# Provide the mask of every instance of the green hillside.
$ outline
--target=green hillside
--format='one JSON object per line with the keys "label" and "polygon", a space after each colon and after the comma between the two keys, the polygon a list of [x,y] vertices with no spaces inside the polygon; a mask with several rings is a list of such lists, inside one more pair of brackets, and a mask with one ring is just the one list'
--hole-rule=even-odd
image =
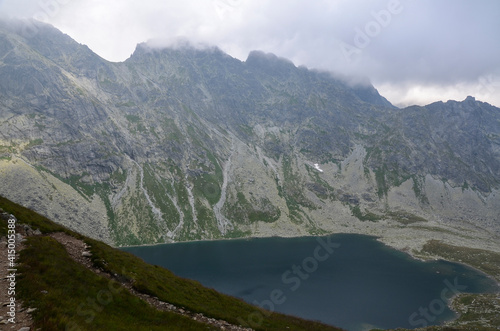
{"label": "green hillside", "polygon": [[[311,321],[262,310],[243,301],[204,287],[198,282],[178,277],[166,269],[146,263],[135,256],[81,235],[55,223],[36,213],[0,196],[0,238],[7,235],[9,213],[17,217],[16,232],[26,237],[17,259],[16,300],[23,302],[23,308],[37,308],[32,314],[35,330],[209,330],[213,329],[242,330],[246,327],[256,330],[341,330],[334,327]],[[453,301],[452,307],[462,315],[447,326],[426,328],[421,330],[494,330],[499,328],[500,298],[497,293],[485,294],[462,294]],[[431,240],[419,254],[425,258],[443,257],[448,260],[463,262],[484,271],[498,280],[500,268],[500,255],[494,252],[450,246]],[[63,245],[53,238],[55,233],[83,243],[91,254],[88,266],[74,260]],[[175,309],[158,309],[146,302],[145,298],[153,299]],[[37,228],[42,234],[34,234]]]}
{"label": "green hillside", "polygon": [[[194,320],[190,314],[202,314],[208,318],[227,322],[234,326],[249,323],[243,326],[259,330],[340,330],[330,326],[280,314],[267,312],[234,298],[204,287],[198,282],[177,277],[169,271],[160,267],[147,264],[137,257],[76,233],[54,223],[42,216],[4,198],[0,197],[0,208],[17,218],[17,232],[22,234],[26,223],[32,229],[40,229],[41,235],[28,236],[21,251],[18,255],[18,268],[16,300],[21,300],[25,307],[37,308],[32,314],[34,321],[34,329],[49,330],[203,330],[218,329],[218,327]],[[49,236],[57,232],[63,232],[86,243],[91,251],[93,267],[103,270],[98,274],[72,259],[62,244]],[[131,286],[134,290],[182,308],[184,314],[158,310],[130,292],[123,284]],[[5,236],[7,232],[6,214],[3,213],[0,236]],[[106,275],[112,275],[110,280]]]}

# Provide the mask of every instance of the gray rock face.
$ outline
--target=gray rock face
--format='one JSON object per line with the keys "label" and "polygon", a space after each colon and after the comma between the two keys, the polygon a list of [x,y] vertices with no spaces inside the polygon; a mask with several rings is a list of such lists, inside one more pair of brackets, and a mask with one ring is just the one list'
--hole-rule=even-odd
{"label": "gray rock face", "polygon": [[129,59],[121,63],[107,62],[50,26],[40,25],[36,36],[23,36],[21,25],[4,22],[0,24],[0,194],[43,213],[57,221],[91,236],[119,245],[258,235],[299,235],[343,231],[367,232],[373,226],[380,229],[432,222],[445,228],[476,229],[489,238],[499,235],[500,195],[500,109],[470,98],[460,102],[435,103],[424,107],[395,108],[371,86],[350,86],[331,74],[295,67],[290,61],[259,52],[252,52],[244,63],[215,48],[196,49],[188,45],[167,49],[154,49],[141,43]]}

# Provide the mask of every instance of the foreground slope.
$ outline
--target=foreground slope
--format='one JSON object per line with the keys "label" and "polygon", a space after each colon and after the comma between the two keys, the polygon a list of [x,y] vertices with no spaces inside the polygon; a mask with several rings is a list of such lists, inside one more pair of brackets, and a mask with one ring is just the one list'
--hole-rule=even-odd
{"label": "foreground slope", "polygon": [[252,52],[244,63],[215,48],[197,49],[187,44],[159,50],[141,43],[129,59],[121,63],[109,63],[52,27],[37,23],[37,34],[24,36],[21,22],[5,22],[0,25],[0,194],[34,209],[69,227],[97,239],[117,245],[250,236],[291,236],[337,232],[354,232],[380,235],[384,241],[400,249],[420,249],[428,239],[445,240],[449,243],[500,251],[498,240],[500,232],[500,109],[470,98],[460,102],[440,102],[423,107],[395,108],[371,86],[352,86],[330,74],[296,67],[290,61],[260,52]]}
{"label": "foreground slope", "polygon": [[[340,330],[330,326],[280,314],[268,312],[239,300],[204,287],[197,282],[178,277],[165,269],[147,264],[131,254],[112,248],[101,242],[83,236],[53,223],[42,216],[0,197],[0,208],[17,216],[16,232],[26,236],[22,250],[18,252],[17,269],[16,300],[22,300],[24,307],[37,308],[32,313],[35,329],[50,330],[198,330],[215,329],[242,330],[246,328],[261,330]],[[78,240],[84,242],[85,251],[92,253],[88,264],[82,263],[82,251],[77,252],[78,259],[74,259],[71,251]],[[9,215],[0,210],[0,237],[5,238]],[[150,306],[153,298],[159,304]],[[65,245],[65,241],[71,241],[71,245]]]}
{"label": "foreground slope", "polygon": [[[44,217],[0,196],[0,241],[4,242],[7,231],[7,220],[13,218],[10,213],[16,216],[16,232],[24,236],[23,243],[17,242],[18,251],[16,288],[17,318],[22,318],[20,302],[33,318],[33,322],[29,324],[29,319],[24,319],[25,325],[46,330],[186,330],[211,329],[242,330],[248,328],[260,330],[340,330],[319,323],[265,311],[236,299],[203,287],[197,282],[177,277],[163,268],[150,265],[131,255],[57,225]],[[465,294],[453,298],[452,307],[460,314],[459,318],[442,327],[431,327],[418,330],[494,330],[500,328],[500,298],[498,294]],[[420,252],[420,256],[427,258],[441,257],[453,261],[461,261],[482,270],[500,282],[500,254],[488,251],[449,246],[438,242],[431,242]]]}

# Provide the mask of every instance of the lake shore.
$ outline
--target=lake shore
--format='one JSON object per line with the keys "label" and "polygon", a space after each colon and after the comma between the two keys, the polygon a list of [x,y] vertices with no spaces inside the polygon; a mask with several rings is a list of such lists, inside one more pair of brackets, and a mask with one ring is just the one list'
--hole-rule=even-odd
{"label": "lake shore", "polygon": [[[366,293],[370,293],[370,299],[386,297],[393,303],[404,298],[417,298],[423,290],[428,291],[433,288],[432,292],[424,299],[406,302],[409,307],[398,314],[401,326],[409,327],[409,318],[414,312],[418,312],[420,306],[425,306],[436,299],[445,284],[453,284],[456,276],[465,273],[479,274],[476,270],[456,264],[449,264],[439,261],[431,261],[424,263],[393,249],[373,236],[345,234],[339,234],[323,242],[339,243],[332,257],[324,262],[312,259],[315,245],[322,236],[305,236],[290,239],[281,237],[212,241],[187,242],[170,245],[129,248],[125,250],[145,258],[147,262],[164,266],[180,276],[198,280],[206,286],[212,287],[229,295],[236,295],[250,302],[260,302],[276,289],[281,289],[290,300],[304,300],[303,305],[309,306],[307,298],[311,296],[311,286],[321,289],[316,295],[328,290],[329,286],[333,286],[332,291],[348,301],[335,303],[331,297],[324,302],[331,309],[340,309],[337,305],[347,303],[353,300],[359,303],[356,298],[362,298]],[[306,276],[300,281],[290,271],[295,264],[314,272],[319,272],[314,282]],[[429,280],[434,279],[430,288],[426,285],[408,286],[408,282],[416,284],[424,284],[428,282],[412,278],[424,269],[428,272]],[[479,290],[466,279],[461,277],[458,284],[464,284],[474,292]],[[453,293],[449,292],[442,304],[450,309]],[[446,311],[450,312],[440,317],[442,324],[452,319],[451,310]],[[299,296],[288,287],[296,283],[301,290]],[[344,286],[355,291],[341,295]],[[481,279],[487,280],[488,284],[493,284],[490,278],[481,273]],[[402,295],[399,291],[403,289],[417,292]],[[332,283],[314,283],[330,278]],[[406,269],[405,265],[415,265],[418,269]],[[355,307],[348,306],[348,311],[358,311]],[[388,283],[386,276],[396,277]],[[233,274],[242,267],[241,274]],[[382,275],[381,283],[375,280]],[[404,278],[411,275],[412,280]],[[231,266],[227,271],[225,265]],[[313,315],[306,318],[317,318]],[[455,275],[456,270],[462,270]],[[443,279],[449,282],[443,284]],[[309,298],[314,302],[314,296]],[[280,282],[283,278],[287,282]]]}

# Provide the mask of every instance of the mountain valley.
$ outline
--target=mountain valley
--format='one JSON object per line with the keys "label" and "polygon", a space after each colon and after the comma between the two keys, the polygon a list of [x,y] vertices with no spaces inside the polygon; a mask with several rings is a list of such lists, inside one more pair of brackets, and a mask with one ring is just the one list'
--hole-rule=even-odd
{"label": "mountain valley", "polygon": [[74,230],[116,246],[150,244],[180,241],[249,237],[318,235],[343,232],[375,235],[391,246],[416,254],[429,240],[436,239],[448,244],[500,252],[500,109],[469,97],[461,102],[451,101],[400,109],[393,106],[369,84],[353,85],[332,74],[296,66],[288,60],[258,51],[252,52],[244,62],[231,57],[215,47],[197,48],[186,43],[160,49],[145,43],[139,45],[129,59],[120,63],[108,62],[51,26],[36,22],[37,34],[27,35],[22,21],[0,22],[0,195],[30,208]]}

